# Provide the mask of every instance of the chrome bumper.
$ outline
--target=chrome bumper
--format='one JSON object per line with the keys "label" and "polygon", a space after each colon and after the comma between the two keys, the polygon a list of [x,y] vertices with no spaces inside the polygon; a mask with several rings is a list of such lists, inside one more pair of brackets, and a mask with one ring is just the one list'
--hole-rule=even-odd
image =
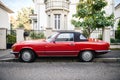
{"label": "chrome bumper", "polygon": [[16,52],[10,51],[10,54],[19,54],[19,52]]}
{"label": "chrome bumper", "polygon": [[10,51],[10,54],[12,54],[16,57],[14,58],[17,58],[19,57],[19,52],[16,52]]}
{"label": "chrome bumper", "polygon": [[112,51],[110,50],[97,50],[94,52],[101,53],[107,53]]}

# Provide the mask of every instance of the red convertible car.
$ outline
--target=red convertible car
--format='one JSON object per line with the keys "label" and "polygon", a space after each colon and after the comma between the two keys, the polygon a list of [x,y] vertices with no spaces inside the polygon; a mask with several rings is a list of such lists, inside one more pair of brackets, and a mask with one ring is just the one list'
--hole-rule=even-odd
{"label": "red convertible car", "polygon": [[61,32],[56,32],[56,33],[49,37],[47,38],[49,39],[43,40],[44,39],[40,40],[36,40],[24,41],[19,43],[15,43],[12,47],[12,49],[11,53],[15,55],[16,58],[19,58],[20,61],[28,62],[32,62],[33,61],[38,57],[45,57],[52,56],[50,57],[61,56],[65,56],[63,57],[68,56],[68,57],[70,56],[74,56],[78,57],[81,61],[88,62],[93,60],[96,54],[97,55],[98,55],[106,53],[110,51],[109,48],[109,43],[99,40],[95,39],[88,39],[82,34],[78,32],[73,32],[59,31]]}

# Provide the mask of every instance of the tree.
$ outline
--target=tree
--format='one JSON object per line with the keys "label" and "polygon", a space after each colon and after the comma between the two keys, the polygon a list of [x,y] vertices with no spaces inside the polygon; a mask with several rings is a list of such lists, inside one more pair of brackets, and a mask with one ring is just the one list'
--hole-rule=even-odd
{"label": "tree", "polygon": [[30,14],[34,14],[32,13],[34,12],[32,8],[23,8],[19,11],[18,12],[17,21],[18,25],[16,26],[21,27],[22,27],[28,30],[32,29],[31,28],[31,20],[29,16]]}
{"label": "tree", "polygon": [[17,22],[14,15],[12,15],[14,14],[10,15],[10,18],[11,30],[16,28],[17,26]]}
{"label": "tree", "polygon": [[76,14],[73,15],[74,20],[73,18],[71,21],[71,23],[76,27],[82,27],[83,29],[83,34],[84,32],[86,36],[89,37],[90,37],[90,34],[97,28],[102,28],[103,31],[105,27],[109,26],[113,26],[113,17],[114,17],[112,13],[110,16],[106,16],[106,14],[104,10],[104,8],[107,4],[108,3],[104,0],[79,0],[79,3],[78,3],[76,8],[77,10]]}
{"label": "tree", "polygon": [[24,28],[24,25],[21,23],[19,23],[18,27],[20,28]]}

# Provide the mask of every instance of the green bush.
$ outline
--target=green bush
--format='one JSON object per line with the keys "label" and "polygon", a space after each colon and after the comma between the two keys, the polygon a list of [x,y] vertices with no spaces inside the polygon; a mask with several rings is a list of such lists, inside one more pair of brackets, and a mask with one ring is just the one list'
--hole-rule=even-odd
{"label": "green bush", "polygon": [[12,44],[16,43],[16,36],[12,35],[8,34],[10,35],[7,35],[7,42],[8,44]]}
{"label": "green bush", "polygon": [[112,43],[120,43],[120,39],[115,39],[111,38],[110,41]]}
{"label": "green bush", "polygon": [[44,33],[40,32],[41,33],[31,32],[30,35],[31,38],[34,39],[41,39],[45,38]]}
{"label": "green bush", "polygon": [[116,39],[120,39],[120,30],[116,30],[115,33],[115,37]]}
{"label": "green bush", "polygon": [[98,39],[100,40],[104,40],[102,38],[102,34],[99,34]]}
{"label": "green bush", "polygon": [[110,41],[111,43],[115,43],[115,39],[111,38]]}

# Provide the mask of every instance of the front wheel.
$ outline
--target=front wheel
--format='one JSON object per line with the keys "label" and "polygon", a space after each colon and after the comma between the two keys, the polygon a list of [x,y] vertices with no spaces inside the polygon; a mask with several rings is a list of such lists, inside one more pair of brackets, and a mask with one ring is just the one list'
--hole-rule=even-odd
{"label": "front wheel", "polygon": [[31,50],[24,50],[20,52],[19,60],[25,62],[33,62],[35,59],[35,55],[33,51]]}
{"label": "front wheel", "polygon": [[94,53],[91,51],[84,51],[80,53],[79,58],[80,60],[84,62],[88,62],[92,61],[94,57]]}

